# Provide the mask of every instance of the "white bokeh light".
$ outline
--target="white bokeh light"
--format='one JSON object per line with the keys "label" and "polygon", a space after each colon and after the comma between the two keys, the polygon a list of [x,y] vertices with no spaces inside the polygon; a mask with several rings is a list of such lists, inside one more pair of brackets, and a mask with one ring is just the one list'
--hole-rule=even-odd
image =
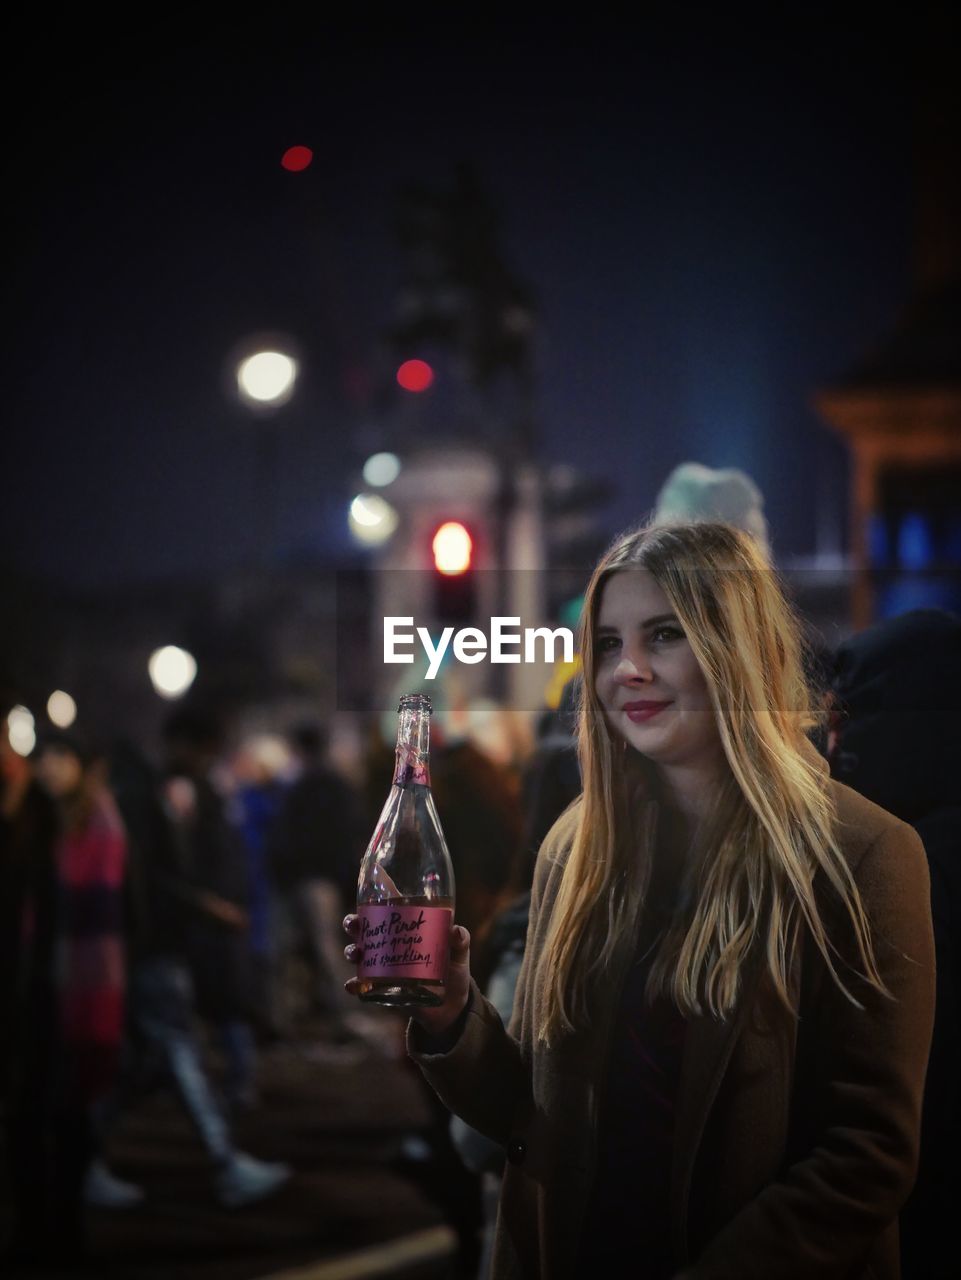
{"label": "white bokeh light", "polygon": [[357,541],[370,546],[379,545],[387,541],[397,529],[398,517],[396,510],[379,495],[361,494],[354,498],[350,506],[348,521],[351,532]]}
{"label": "white bokeh light", "polygon": [[383,487],[391,484],[399,475],[401,468],[401,461],[395,454],[388,452],[380,452],[369,457],[363,467],[363,477],[366,483],[376,487]]}
{"label": "white bokeh light", "polygon": [[291,357],[279,351],[261,351],[244,359],[239,365],[237,371],[237,380],[240,393],[249,402],[259,405],[278,405],[290,399],[297,374],[297,362]]}
{"label": "white bokeh light", "polygon": [[176,646],[165,646],[153,652],[148,664],[150,678],[156,692],[164,698],[173,699],[183,696],[193,683],[197,672],[197,663],[193,656],[187,651]]}
{"label": "white bokeh light", "polygon": [[29,756],[36,744],[35,718],[27,707],[20,705],[12,707],[7,717],[8,734],[11,748],[18,754],[24,757]]}
{"label": "white bokeh light", "polygon": [[71,695],[62,690],[57,690],[50,695],[47,704],[47,715],[51,722],[59,728],[64,729],[68,728],[75,722],[77,715],[77,705]]}

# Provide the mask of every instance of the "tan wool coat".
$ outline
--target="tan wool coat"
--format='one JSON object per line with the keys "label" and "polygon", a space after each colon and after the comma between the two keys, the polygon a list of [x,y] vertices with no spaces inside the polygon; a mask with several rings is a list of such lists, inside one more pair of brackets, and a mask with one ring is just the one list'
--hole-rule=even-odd
{"label": "tan wool coat", "polygon": [[[737,1010],[725,1021],[706,1016],[688,1020],[676,1106],[671,1185],[671,1229],[678,1280],[892,1280],[899,1276],[897,1214],[915,1178],[922,1092],[933,1022],[934,958],[927,863],[921,842],[911,828],[841,784],[828,781],[838,810],[838,839],[871,922],[878,967],[893,998],[878,995],[841,963],[842,977],[864,1006],[858,1009],[836,985],[815,945],[807,938],[792,967],[792,986],[800,1016],[794,1018],[773,995],[760,947],[746,967]],[[562,1280],[573,1275],[594,1174],[597,1099],[605,1078],[609,1040],[624,977],[633,957],[633,939],[626,940],[610,979],[595,991],[591,1026],[548,1049],[535,1040],[542,1009],[531,979],[532,961],[542,946],[581,808],[578,801],[556,823],[541,849],[535,874],[527,947],[509,1031],[475,985],[461,1033],[450,1050],[434,1054],[414,1023],[409,1030],[408,1049],[446,1106],[505,1147],[507,1159],[499,1208],[492,1275],[497,1280]],[[850,925],[842,915],[830,919],[831,935],[843,956],[851,957]],[[625,1258],[625,1275],[644,1277],[642,1240],[632,1258]]]}

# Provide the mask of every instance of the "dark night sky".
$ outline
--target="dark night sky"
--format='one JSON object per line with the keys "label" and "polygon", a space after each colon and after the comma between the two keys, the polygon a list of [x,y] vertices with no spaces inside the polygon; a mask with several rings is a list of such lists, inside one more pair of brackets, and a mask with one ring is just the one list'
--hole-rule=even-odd
{"label": "dark night sky", "polygon": [[[400,268],[389,228],[392,192],[405,177],[444,184],[460,159],[473,160],[500,215],[505,253],[539,301],[538,420],[545,456],[615,476],[619,494],[608,515],[612,531],[648,510],[667,470],[685,458],[746,468],[764,489],[776,553],[786,557],[837,545],[844,517],[845,451],[811,408],[811,393],[859,359],[890,329],[909,290],[913,208],[909,62],[905,32],[837,31],[800,9],[794,25],[707,28],[690,16],[644,28],[531,19],[472,31],[365,7],[356,23],[305,32],[294,22],[225,31],[62,32],[58,39],[68,64],[58,72],[46,32],[23,37],[27,89],[7,104],[17,122],[8,150],[14,223],[10,246],[14,333],[6,351],[9,423],[2,532],[6,565],[83,584],[222,569],[251,557],[257,538],[255,458],[248,415],[224,393],[232,348],[254,330],[285,329],[300,340],[305,368],[299,395],[282,422],[280,555],[350,556],[344,517],[354,471],[379,427],[362,393],[374,373],[379,332],[390,318]],[[282,172],[279,157],[294,142],[314,148],[315,165],[301,176]]]}

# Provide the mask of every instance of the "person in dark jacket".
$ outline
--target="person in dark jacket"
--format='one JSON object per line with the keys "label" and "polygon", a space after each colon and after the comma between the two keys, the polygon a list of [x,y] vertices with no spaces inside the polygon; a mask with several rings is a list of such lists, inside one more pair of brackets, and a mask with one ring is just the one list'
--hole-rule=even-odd
{"label": "person in dark jacket", "polygon": [[292,1015],[285,997],[290,960],[297,946],[305,945],[312,968],[312,1010],[330,1021],[332,1034],[343,1032],[343,1015],[353,1012],[353,1002],[344,996],[339,927],[345,910],[353,903],[365,835],[361,829],[358,799],[351,784],[326,761],[327,735],[322,725],[304,721],[292,726],[287,735],[294,769],[267,839],[267,858],[272,887],[272,999],[274,1023],[288,1035],[292,1033]]}
{"label": "person in dark jacket", "polygon": [[274,892],[270,868],[271,840],[287,797],[290,754],[282,741],[273,735],[257,734],[246,738],[230,760],[232,791],[229,806],[230,818],[242,836],[248,860],[249,910],[250,925],[248,936],[252,975],[252,1001],[255,1025],[261,1039],[275,1041],[282,1030],[276,1022],[273,986],[273,954],[272,921]]}
{"label": "person in dark jacket", "polygon": [[961,966],[959,962],[959,917],[961,901],[961,618],[945,611],[917,610],[874,624],[845,641],[837,650],[833,683],[835,709],[829,753],[832,775],[910,824],[920,835],[928,860],[937,967],[935,1022],[923,1104],[919,1174],[914,1191],[900,1214],[903,1280],[946,1280],[957,1273],[954,1215],[961,1191],[958,1162],[961,1145]]}
{"label": "person in dark jacket", "polygon": [[226,738],[218,718],[203,707],[184,706],[170,714],[162,730],[166,752],[164,791],[167,810],[173,821],[183,865],[190,880],[202,896],[206,909],[194,914],[187,928],[186,951],[199,1014],[217,1030],[225,1060],[224,1091],[229,1104],[243,1106],[255,1096],[256,1053],[252,1025],[256,1011],[252,997],[253,973],[249,943],[249,896],[248,861],[241,834],[229,819],[225,798],[214,783],[214,770]]}

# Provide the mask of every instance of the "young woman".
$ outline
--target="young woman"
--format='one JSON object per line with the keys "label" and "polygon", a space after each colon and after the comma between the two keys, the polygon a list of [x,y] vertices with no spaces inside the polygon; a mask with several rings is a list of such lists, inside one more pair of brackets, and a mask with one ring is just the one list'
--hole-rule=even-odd
{"label": "young woman", "polygon": [[897,1213],[915,1177],[921,1097],[933,1016],[934,965],[927,870],[921,843],[909,827],[831,779],[806,734],[815,721],[804,680],[797,624],[757,543],[725,524],[702,523],[645,528],[619,539],[595,569],[584,604],[579,749],[584,792],[550,831],[538,857],[525,958],[508,1032],[469,976],[467,931],[453,928],[446,1004],[414,1013],[408,1048],[448,1107],[507,1149],[492,1275],[546,1279],[600,1274],[608,1263],[646,1280],[786,1280],[791,1277],[885,1280],[897,1278]]}

